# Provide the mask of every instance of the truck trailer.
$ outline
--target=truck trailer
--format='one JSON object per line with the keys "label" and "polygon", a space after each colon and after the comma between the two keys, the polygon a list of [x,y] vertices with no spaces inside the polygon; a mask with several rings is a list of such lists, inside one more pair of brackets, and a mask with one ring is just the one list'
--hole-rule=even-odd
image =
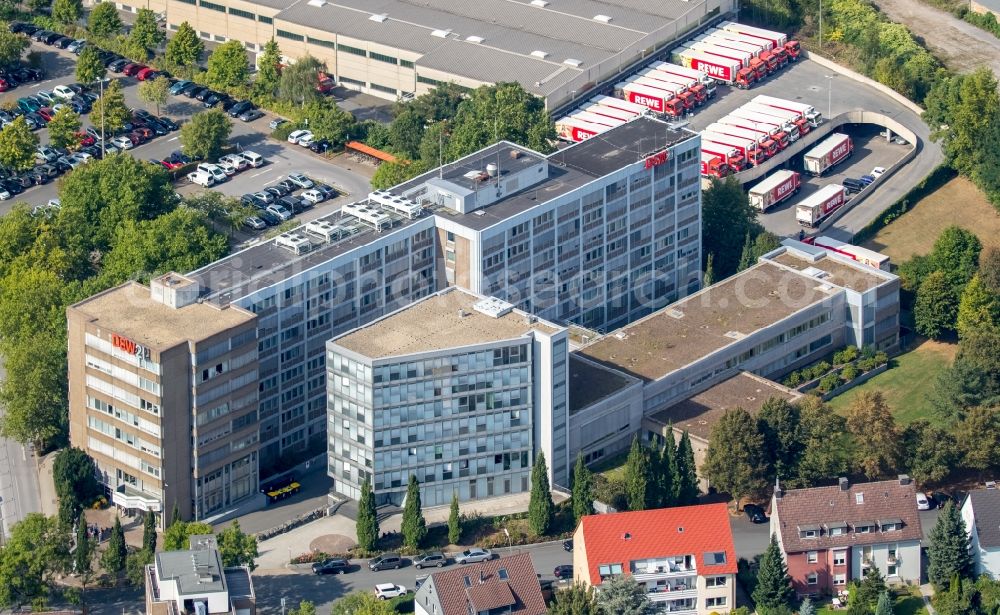
{"label": "truck trailer", "polygon": [[796,220],[801,225],[811,227],[817,226],[832,214],[843,207],[847,202],[847,191],[841,184],[831,184],[823,187],[797,204],[796,209]]}
{"label": "truck trailer", "polygon": [[798,41],[788,39],[784,33],[748,26],[736,22],[729,21],[721,23],[717,26],[721,29],[771,41],[775,47],[784,49],[787,53],[791,61],[797,60],[800,54],[800,45]]}
{"label": "truck trailer", "polygon": [[800,175],[796,172],[788,170],[779,170],[750,189],[748,193],[750,205],[762,212],[766,212],[770,208],[780,203],[798,192],[800,188]]}
{"label": "truck trailer", "polygon": [[762,148],[758,144],[756,139],[740,137],[722,133],[717,133],[709,131],[702,131],[702,140],[736,148],[744,157],[749,165],[756,166],[765,161],[767,156]]}
{"label": "truck trailer", "polygon": [[[775,155],[779,150],[776,142],[767,134],[759,131],[720,122],[716,122],[708,126],[703,132],[718,135],[723,135],[730,138],[750,139],[761,152],[759,163]],[[748,160],[757,164],[755,161],[748,156]]]}
{"label": "truck trailer", "polygon": [[771,54],[763,49],[760,45],[734,40],[730,38],[711,33],[704,35],[703,42],[707,42],[720,47],[748,53],[751,54],[750,66],[756,70],[759,78],[763,78],[777,70],[778,66],[777,59]]}
{"label": "truck trailer", "polygon": [[683,88],[683,91],[693,98],[695,104],[700,105],[707,101],[708,96],[706,88],[698,81],[690,78],[666,72],[653,67],[649,67],[640,73],[641,74]]}
{"label": "truck trailer", "polygon": [[731,146],[702,139],[701,143],[703,152],[719,156],[736,172],[742,171],[746,164],[746,160],[742,153],[734,147]]}
{"label": "truck trailer", "polygon": [[793,141],[798,139],[798,130],[794,125],[774,117],[761,114],[741,108],[737,108],[724,118],[725,123],[737,123],[769,133],[779,143],[779,148],[783,150]]}
{"label": "truck trailer", "polygon": [[702,78],[688,74],[678,72],[674,69],[680,69],[703,75],[700,71],[693,71],[664,62],[660,61],[654,61],[648,67],[657,71],[663,74],[672,77],[675,81],[684,85],[695,94],[699,101],[705,102],[714,92],[715,85],[713,81],[705,76],[705,80],[709,82],[714,90],[711,93]]}
{"label": "truck trailer", "polygon": [[813,107],[807,104],[801,103],[764,95],[759,95],[754,97],[753,102],[797,113],[807,120],[813,128],[818,127],[822,120],[821,114]]}
{"label": "truck trailer", "polygon": [[673,117],[681,117],[684,112],[683,102],[665,90],[649,87],[631,81],[619,83],[615,87],[615,91],[626,101],[642,105],[655,112]]}
{"label": "truck trailer", "polygon": [[632,78],[634,82],[641,84],[666,90],[671,92],[683,102],[686,110],[692,109],[698,102],[696,96],[688,90],[686,86],[672,82],[667,75],[655,70],[647,68],[642,70]]}
{"label": "truck trailer", "polygon": [[848,257],[856,261],[871,267],[885,271],[890,271],[890,258],[883,254],[858,246],[846,243],[829,237],[820,236],[812,239],[811,243],[817,246]]}
{"label": "truck trailer", "polygon": [[555,127],[558,137],[564,140],[574,142],[580,142],[603,132],[609,129],[607,126],[594,124],[568,116],[566,116],[555,122]]}
{"label": "truck trailer", "polygon": [[800,114],[790,111],[766,105],[759,103],[751,102],[743,105],[741,108],[758,113],[778,118],[793,125],[801,137],[806,134],[811,130],[809,123]]}
{"label": "truck trailer", "polygon": [[636,116],[649,114],[650,110],[647,106],[629,102],[623,99],[604,95],[599,95],[590,99],[589,102],[600,106],[618,110],[635,114]]}
{"label": "truck trailer", "polygon": [[851,155],[853,151],[853,143],[849,136],[841,133],[835,133],[805,154],[803,158],[803,164],[806,172],[816,176],[821,176],[828,170]]}
{"label": "truck trailer", "polygon": [[705,72],[669,62],[655,61],[649,66],[668,73],[673,74],[697,80],[705,87],[709,98],[714,97],[716,93],[716,80],[709,76]]}
{"label": "truck trailer", "polygon": [[748,89],[756,80],[755,72],[742,66],[742,63],[737,60],[715,56],[685,47],[678,47],[671,52],[672,61],[685,67],[701,71],[717,81],[738,87],[742,89]]}
{"label": "truck trailer", "polygon": [[625,122],[631,121],[639,115],[629,111],[625,111],[611,107],[609,107],[599,104],[589,104],[582,108],[583,111],[591,114],[605,116]]}
{"label": "truck trailer", "polygon": [[710,34],[717,38],[722,38],[759,47],[761,51],[758,57],[766,63],[769,72],[773,72],[787,65],[788,61],[788,54],[781,48],[775,49],[772,42],[765,39],[752,37],[720,29],[709,30]]}

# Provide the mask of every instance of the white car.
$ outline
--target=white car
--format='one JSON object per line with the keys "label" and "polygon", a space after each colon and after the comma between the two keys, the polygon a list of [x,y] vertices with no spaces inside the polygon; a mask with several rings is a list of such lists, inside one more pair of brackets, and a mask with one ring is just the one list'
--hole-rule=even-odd
{"label": "white car", "polygon": [[219,162],[221,163],[225,162],[233,166],[238,173],[249,167],[248,161],[242,156],[238,154],[230,154],[220,158]]}
{"label": "white car", "polygon": [[211,187],[215,182],[211,174],[200,171],[195,171],[187,175],[188,180],[195,184],[205,187]]}
{"label": "white car", "polygon": [[61,100],[56,95],[49,91],[44,90],[40,90],[34,95],[38,98],[44,101],[48,104],[52,104]]}
{"label": "white car", "polygon": [[309,147],[314,140],[314,135],[310,132],[306,131],[309,133],[302,136],[298,139],[298,145],[305,147]]}
{"label": "white car", "polygon": [[308,130],[301,129],[291,132],[288,137],[287,141],[292,144],[299,144],[301,139],[308,136],[311,141],[312,133]]}
{"label": "white car", "polygon": [[225,181],[229,178],[226,173],[219,165],[207,163],[200,163],[197,167],[197,171],[210,175],[217,184]]}
{"label": "white car", "polygon": [[262,230],[266,228],[267,224],[260,218],[256,216],[248,216],[244,221],[245,226],[249,227],[250,229],[257,230]]}
{"label": "white car", "polygon": [[325,195],[320,191],[315,189],[305,190],[301,195],[302,198],[314,204],[318,204],[325,200]]}
{"label": "white car", "polygon": [[12,195],[9,191],[4,188],[0,187],[0,200],[8,200],[12,198]]}
{"label": "white car", "polygon": [[220,160],[216,165],[222,169],[226,176],[234,176],[237,172],[238,169],[232,164],[228,161]]}
{"label": "white car", "polygon": [[375,585],[375,595],[381,600],[385,600],[402,596],[407,594],[407,590],[404,586],[391,583],[383,583]]}
{"label": "white car", "polygon": [[310,179],[304,175],[300,173],[292,173],[288,175],[288,179],[293,183],[299,187],[305,189],[309,189],[314,187],[314,182]]}
{"label": "white car", "polygon": [[56,96],[60,98],[65,100],[69,100],[75,97],[75,91],[64,85],[60,85],[53,88],[52,93]]}
{"label": "white car", "polygon": [[917,509],[921,511],[928,510],[930,509],[930,501],[924,493],[916,492]]}
{"label": "white car", "polygon": [[123,136],[114,138],[111,142],[111,144],[121,150],[129,150],[135,147],[130,138]]}
{"label": "white car", "polygon": [[885,173],[886,169],[883,167],[877,166],[872,170],[870,174],[874,177],[877,178],[883,174]]}

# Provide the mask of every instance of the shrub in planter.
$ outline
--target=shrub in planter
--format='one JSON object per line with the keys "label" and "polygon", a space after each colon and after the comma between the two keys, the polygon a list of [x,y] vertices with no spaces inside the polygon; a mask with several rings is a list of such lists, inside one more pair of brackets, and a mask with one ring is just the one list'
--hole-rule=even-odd
{"label": "shrub in planter", "polygon": [[831,365],[827,361],[822,361],[811,368],[811,379],[819,378],[825,374],[831,369]]}
{"label": "shrub in planter", "polygon": [[850,362],[857,358],[858,354],[858,349],[854,346],[848,346],[843,349],[835,353],[833,357],[833,361],[834,365],[842,365]]}
{"label": "shrub in planter", "polygon": [[853,364],[848,364],[842,369],[840,373],[840,377],[843,381],[848,382],[854,379],[859,375],[858,368]]}
{"label": "shrub in planter", "polygon": [[801,382],[801,377],[798,371],[795,371],[790,374],[786,380],[786,386],[793,387],[798,386]]}
{"label": "shrub in planter", "polygon": [[888,363],[888,355],[884,352],[880,351],[875,354],[873,358],[875,362],[876,366]]}
{"label": "shrub in planter", "polygon": [[834,390],[840,383],[840,376],[834,372],[823,377],[818,384],[818,388],[825,393]]}
{"label": "shrub in planter", "polygon": [[870,358],[868,359],[862,359],[856,363],[857,367],[863,372],[867,372],[872,370],[878,365],[874,358]]}

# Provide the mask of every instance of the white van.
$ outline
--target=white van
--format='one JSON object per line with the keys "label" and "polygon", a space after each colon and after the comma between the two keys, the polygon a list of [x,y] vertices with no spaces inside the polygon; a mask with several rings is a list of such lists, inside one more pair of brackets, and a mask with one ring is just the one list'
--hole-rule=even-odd
{"label": "white van", "polygon": [[197,171],[210,175],[216,183],[225,182],[228,178],[228,177],[223,169],[219,165],[207,163],[202,163],[197,166]]}
{"label": "white van", "polygon": [[251,151],[245,151],[240,154],[249,164],[251,166],[255,168],[263,166],[265,164],[265,160],[262,156],[255,152]]}
{"label": "white van", "polygon": [[210,187],[216,183],[211,174],[199,170],[188,174],[187,177],[192,183],[206,187]]}

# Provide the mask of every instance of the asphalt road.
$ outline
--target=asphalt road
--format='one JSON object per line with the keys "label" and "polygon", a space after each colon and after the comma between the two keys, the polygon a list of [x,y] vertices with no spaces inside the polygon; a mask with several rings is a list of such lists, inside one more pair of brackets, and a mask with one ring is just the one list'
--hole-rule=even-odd
{"label": "asphalt road", "polygon": [[[748,91],[719,85],[715,99],[689,118],[691,130],[699,131],[760,94],[778,97],[811,105],[825,117],[835,116],[850,110],[861,109],[881,113],[905,125],[919,137],[917,156],[885,181],[862,203],[842,216],[825,234],[847,241],[925,176],[944,159],[939,144],[930,142],[928,128],[916,113],[875,89],[829,70],[810,60],[800,59]],[[797,234],[799,228],[794,219],[794,207],[788,206],[760,219],[767,229],[781,235]],[[857,151],[849,165],[845,166],[824,181],[843,173],[854,172],[857,164],[866,174],[873,166],[889,166],[876,161],[880,157],[859,156]],[[809,193],[803,191],[794,203]]]}
{"label": "asphalt road", "polygon": [[[25,517],[29,513],[41,511],[36,460],[34,453],[15,441],[5,438],[0,438],[0,543],[9,535],[10,527]],[[6,372],[0,363],[0,380],[6,377]],[[4,411],[0,406],[0,414]]]}

